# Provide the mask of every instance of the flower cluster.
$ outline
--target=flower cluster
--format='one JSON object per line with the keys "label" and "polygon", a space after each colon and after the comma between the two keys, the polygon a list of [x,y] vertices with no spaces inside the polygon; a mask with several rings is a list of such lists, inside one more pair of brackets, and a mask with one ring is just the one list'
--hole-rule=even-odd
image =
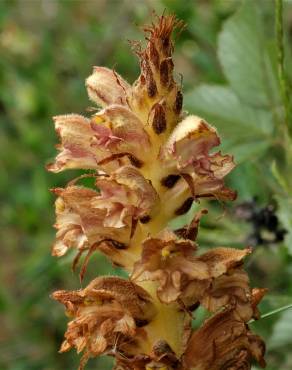
{"label": "flower cluster", "polygon": [[[129,274],[129,280],[112,276],[95,278],[85,289],[74,291],[57,291],[52,296],[64,305],[70,320],[60,352],[74,348],[83,353],[80,369],[84,368],[88,358],[104,354],[115,356],[116,369],[130,370],[175,369],[211,370],[230,369],[250,369],[251,360],[255,359],[264,367],[264,342],[257,336],[252,334],[247,324],[251,318],[259,319],[257,306],[264,294],[265,289],[250,289],[248,276],[243,268],[243,259],[252,252],[250,248],[238,249],[219,247],[200,254],[196,241],[200,220],[207,210],[200,210],[189,225],[177,230],[170,230],[167,225],[172,218],[188,212],[194,201],[204,198],[226,201],[235,199],[236,193],[224,185],[224,178],[234,167],[233,157],[214,150],[221,142],[216,129],[198,116],[186,116],[182,109],[183,98],[180,86],[174,80],[172,31],[182,25],[172,16],[160,16],[156,24],[146,29],[147,46],[136,45],[135,50],[140,60],[141,74],[132,86],[115,72],[104,67],[95,67],[86,84],[89,98],[102,109],[88,118],[75,114],[54,117],[56,130],[60,138],[59,152],[54,163],[48,166],[49,171],[58,172],[68,169],[91,170],[81,177],[90,177],[95,180],[92,188],[79,185],[80,178],[73,180],[64,188],[56,188],[56,221],[57,237],[51,253],[56,256],[62,256],[70,250],[75,250],[74,268],[85,252],[80,275],[82,279],[91,255],[95,251],[103,252],[115,265],[123,267]],[[212,316],[196,331],[191,330],[191,314],[200,305],[208,310]]]}

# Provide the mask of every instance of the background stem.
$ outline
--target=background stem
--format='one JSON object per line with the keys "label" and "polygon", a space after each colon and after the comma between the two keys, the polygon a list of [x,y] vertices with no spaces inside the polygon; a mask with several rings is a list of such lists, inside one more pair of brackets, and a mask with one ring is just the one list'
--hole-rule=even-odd
{"label": "background stem", "polygon": [[290,121],[290,116],[291,112],[289,92],[286,73],[285,71],[284,60],[285,56],[284,52],[283,31],[283,0],[275,0],[275,26],[277,45],[278,76],[279,80],[281,94],[284,108],[285,118],[285,124],[291,136],[292,132],[292,129]]}

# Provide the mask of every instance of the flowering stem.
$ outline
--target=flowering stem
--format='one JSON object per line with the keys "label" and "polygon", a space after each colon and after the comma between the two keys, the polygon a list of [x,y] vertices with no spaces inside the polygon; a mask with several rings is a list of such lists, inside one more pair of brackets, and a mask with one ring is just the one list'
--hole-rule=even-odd
{"label": "flowering stem", "polygon": [[[56,173],[68,168],[96,169],[95,188],[78,185],[78,179],[70,182],[65,188],[56,188],[56,221],[57,237],[53,249],[53,255],[62,256],[71,248],[78,250],[72,267],[77,265],[81,255],[87,252],[80,274],[82,279],[90,256],[98,249],[109,257],[115,265],[122,267],[130,274],[128,279],[112,276],[99,276],[92,280],[86,288],[73,291],[60,290],[53,293],[53,298],[63,304],[70,319],[60,351],[64,352],[74,347],[78,353],[83,351],[79,370],[83,370],[88,358],[104,354],[116,356],[116,369],[127,370],[221,369],[226,368],[250,368],[249,361],[254,356],[264,368],[264,343],[260,337],[252,335],[246,324],[252,317],[258,317],[257,305],[265,294],[265,289],[251,289],[247,274],[242,268],[243,259],[252,252],[250,248],[240,249],[219,247],[197,255],[197,235],[201,217],[206,214],[206,209],[201,209],[187,225],[171,230],[167,226],[174,217],[186,214],[194,202],[203,197],[222,201],[235,200],[236,192],[224,186],[224,178],[234,167],[233,156],[211,151],[221,143],[216,129],[198,116],[186,116],[182,111],[183,95],[174,79],[172,55],[174,46],[171,37],[173,31],[182,25],[174,16],[162,16],[149,27],[145,27],[147,48],[137,47],[136,52],[140,60],[141,74],[134,84],[130,85],[115,72],[103,67],[95,67],[93,73],[86,81],[89,98],[104,108],[90,118],[74,114],[58,116],[54,118],[56,130],[61,139],[60,152],[48,169]],[[191,324],[192,312],[201,305],[213,315],[197,330],[192,330]]]}

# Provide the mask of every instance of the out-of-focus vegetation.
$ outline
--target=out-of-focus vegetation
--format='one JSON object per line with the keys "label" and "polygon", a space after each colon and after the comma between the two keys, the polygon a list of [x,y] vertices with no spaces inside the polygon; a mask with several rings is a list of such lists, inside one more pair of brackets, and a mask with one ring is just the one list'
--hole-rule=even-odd
{"label": "out-of-focus vegetation", "polygon": [[[45,172],[45,165],[55,154],[54,145],[57,141],[51,120],[52,116],[69,112],[84,113],[90,105],[84,87],[84,79],[90,74],[92,65],[112,66],[132,83],[138,75],[138,62],[131,52],[127,40],[142,40],[141,25],[151,22],[152,12],[172,12],[185,21],[186,27],[177,41],[175,57],[177,80],[183,75],[182,84],[186,93],[185,102],[187,111],[201,115],[216,125],[222,137],[223,150],[234,153],[238,166],[230,178],[230,184],[240,192],[235,205],[213,205],[212,210],[203,222],[200,239],[202,246],[229,245],[241,247],[247,243],[254,244],[255,252],[247,263],[253,283],[271,289],[261,306],[264,313],[292,303],[292,198],[291,143],[285,128],[285,117],[277,74],[277,52],[274,28],[274,2],[269,0],[254,1],[226,0],[193,1],[167,0],[80,0],[76,1],[34,0],[1,0],[0,5],[0,64],[1,174],[0,178],[1,198],[0,222],[2,231],[1,250],[0,308],[1,314],[0,349],[0,370],[52,370],[75,369],[77,362],[76,353],[57,354],[66,324],[61,307],[49,298],[50,292],[60,288],[78,288],[80,284],[77,275],[72,273],[70,267],[72,256],[57,260],[50,257],[50,249],[54,236],[53,196],[48,192],[51,187],[62,186],[73,177],[70,173],[55,175]],[[288,370],[292,368],[291,346],[292,342],[292,309],[252,323],[253,329],[266,338],[268,370]],[[284,5],[285,51],[288,78],[292,77],[290,49],[292,35],[292,3],[287,1]],[[88,276],[111,273],[114,269],[100,254],[90,264]],[[101,358],[89,362],[88,369],[109,369],[109,360]],[[182,223],[189,215],[175,222]]]}

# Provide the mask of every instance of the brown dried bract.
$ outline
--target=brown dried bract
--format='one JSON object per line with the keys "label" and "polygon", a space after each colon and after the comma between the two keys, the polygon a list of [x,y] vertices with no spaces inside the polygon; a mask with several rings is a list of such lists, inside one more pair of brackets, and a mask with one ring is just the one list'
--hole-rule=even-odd
{"label": "brown dried bract", "polygon": [[228,370],[247,370],[251,369],[251,360],[256,359],[259,363],[261,367],[265,367],[265,362],[263,358],[265,351],[265,347],[264,343],[259,336],[252,334],[246,324],[241,321],[233,310],[227,310],[218,313],[209,319],[197,330],[193,333],[189,341],[187,349],[184,356],[184,365],[186,369],[192,370],[217,370],[221,369]]}
{"label": "brown dried bract", "polygon": [[[165,303],[175,302],[179,297],[188,307],[199,301],[203,300],[205,295],[212,294],[212,284],[216,284],[216,279],[225,274],[231,269],[242,263],[243,258],[250,253],[250,249],[240,250],[229,248],[216,248],[200,256],[195,256],[196,244],[190,240],[177,238],[175,234],[168,230],[166,230],[155,238],[149,238],[144,241],[141,260],[136,263],[131,278],[135,281],[155,280],[159,282],[157,293],[160,300]],[[231,290],[224,302],[228,303],[231,295],[235,293]],[[214,308],[210,304],[206,304],[210,308]]]}
{"label": "brown dried bract", "polygon": [[67,330],[65,334],[65,340],[61,347],[60,352],[67,351],[73,347],[79,352],[83,351],[90,356],[94,356],[112,351],[115,347],[123,354],[126,347],[128,351],[132,351],[136,344],[135,339],[136,335],[139,335],[139,328],[141,324],[149,322],[155,314],[155,308],[148,293],[140,287],[130,282],[117,277],[103,277],[94,279],[85,289],[76,291],[58,291],[53,293],[52,297],[65,305],[67,315],[72,319],[68,324]]}

